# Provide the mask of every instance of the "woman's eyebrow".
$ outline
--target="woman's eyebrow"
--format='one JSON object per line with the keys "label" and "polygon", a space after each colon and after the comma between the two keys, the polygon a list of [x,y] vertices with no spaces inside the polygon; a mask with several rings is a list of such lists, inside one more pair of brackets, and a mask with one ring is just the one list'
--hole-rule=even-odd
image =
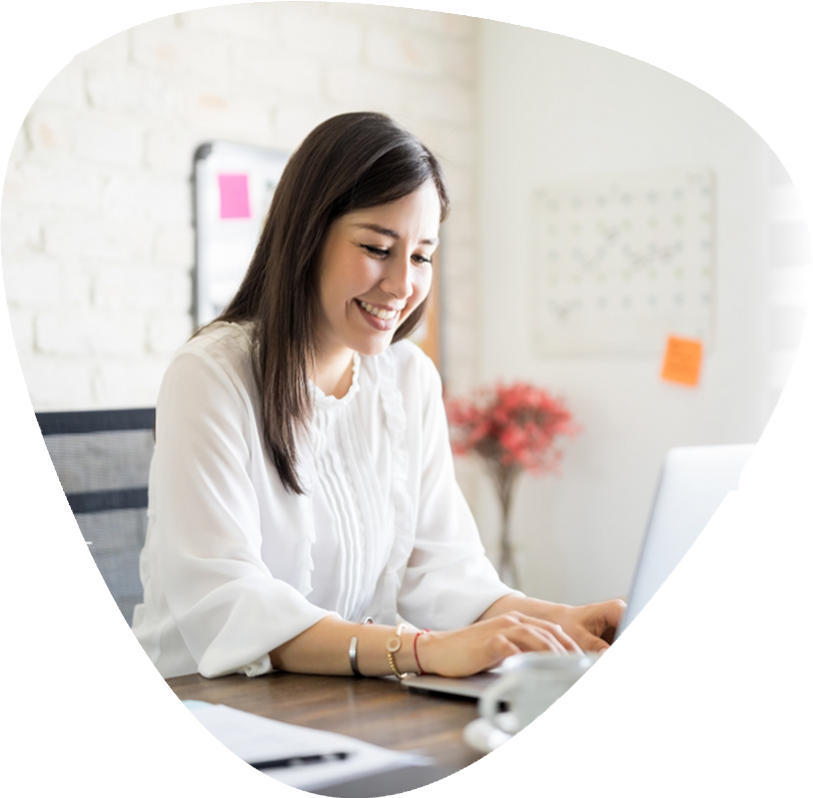
{"label": "woman's eyebrow", "polygon": [[[353,227],[370,230],[397,240],[401,237],[397,232],[374,223],[354,223]],[[438,243],[438,238],[431,238],[429,239],[425,239],[420,242],[421,244],[431,246]]]}
{"label": "woman's eyebrow", "polygon": [[370,230],[395,239],[401,238],[397,232],[374,223],[355,223],[353,226],[357,228]]}

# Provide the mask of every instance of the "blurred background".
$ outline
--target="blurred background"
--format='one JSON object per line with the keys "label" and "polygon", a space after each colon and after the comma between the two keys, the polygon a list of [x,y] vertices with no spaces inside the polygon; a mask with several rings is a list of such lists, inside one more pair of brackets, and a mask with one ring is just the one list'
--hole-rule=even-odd
{"label": "blurred background", "polygon": [[[452,196],[452,214],[444,226],[440,259],[442,371],[447,392],[455,396],[496,380],[526,379],[564,397],[584,431],[566,445],[560,476],[521,477],[512,519],[522,588],[532,595],[575,604],[623,595],[629,586],[663,456],[671,446],[756,442],[790,370],[810,294],[813,259],[803,213],[789,177],[760,137],[730,110],[689,84],[624,55],[541,31],[460,16],[365,5],[290,2],[249,4],[189,12],[140,25],[79,54],[52,81],[31,108],[11,153],[0,212],[3,277],[15,341],[35,411],[152,406],[169,357],[192,334],[194,235],[191,179],[194,150],[205,141],[229,141],[290,152],[319,121],[347,110],[377,110],[390,114],[419,136],[442,160]],[[552,235],[534,209],[542,189],[698,169],[711,175],[708,316],[700,381],[694,388],[660,378],[663,353],[657,346],[574,351],[540,346],[538,320],[543,311],[538,252]],[[499,512],[494,491],[476,462],[457,461],[459,477],[491,555],[495,552]]]}

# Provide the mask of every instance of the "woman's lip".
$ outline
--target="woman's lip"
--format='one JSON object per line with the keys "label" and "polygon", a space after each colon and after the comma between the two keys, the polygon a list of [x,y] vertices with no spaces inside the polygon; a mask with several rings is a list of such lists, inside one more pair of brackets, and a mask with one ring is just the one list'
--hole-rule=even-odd
{"label": "woman's lip", "polygon": [[[401,313],[397,312],[391,319],[381,319],[365,310],[360,304],[361,300],[356,300],[355,303],[359,309],[360,313],[365,321],[372,327],[378,331],[386,332],[393,330],[396,326]],[[372,305],[372,303],[365,303],[374,307],[385,309],[384,306]]]}

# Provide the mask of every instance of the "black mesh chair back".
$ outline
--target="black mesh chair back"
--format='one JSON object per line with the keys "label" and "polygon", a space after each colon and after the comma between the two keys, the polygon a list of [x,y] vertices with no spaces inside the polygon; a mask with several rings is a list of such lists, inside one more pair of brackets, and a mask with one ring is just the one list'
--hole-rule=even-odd
{"label": "black mesh chair back", "polygon": [[128,623],[132,623],[133,608],[142,600],[142,587],[139,574],[139,556],[145,541],[148,473],[154,445],[155,409],[140,409],[37,413],[36,417],[62,487],[92,556],[107,586]]}

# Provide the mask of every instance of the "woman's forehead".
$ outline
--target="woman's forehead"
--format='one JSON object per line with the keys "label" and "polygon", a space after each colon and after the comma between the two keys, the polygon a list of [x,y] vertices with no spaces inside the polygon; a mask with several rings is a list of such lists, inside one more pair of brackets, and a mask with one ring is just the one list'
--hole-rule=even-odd
{"label": "woman's forehead", "polygon": [[423,243],[436,243],[441,211],[440,199],[436,188],[430,180],[413,192],[397,200],[385,204],[354,210],[337,219],[344,227],[356,229],[367,229],[396,239],[407,236],[420,238]]}

